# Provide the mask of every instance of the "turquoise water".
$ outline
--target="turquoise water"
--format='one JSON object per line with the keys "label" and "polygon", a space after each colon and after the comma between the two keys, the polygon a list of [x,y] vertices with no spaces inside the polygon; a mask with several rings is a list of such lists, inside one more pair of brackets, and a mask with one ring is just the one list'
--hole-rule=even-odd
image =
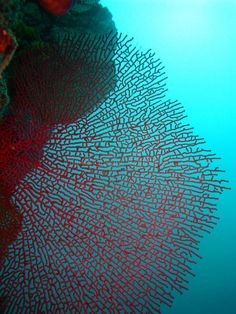
{"label": "turquoise water", "polygon": [[227,178],[230,182],[231,191],[225,191],[218,204],[218,213],[220,220],[213,232],[203,240],[200,249],[200,255],[204,257],[194,268],[195,278],[189,277],[189,290],[182,295],[177,295],[172,309],[163,309],[163,313],[182,314],[196,313],[209,314],[236,314],[236,308],[236,203],[235,199],[236,177],[236,160],[235,156],[236,148],[235,132],[236,128],[236,39],[235,35],[236,25],[236,0],[230,0],[105,0],[101,0],[101,4],[108,7],[112,14],[118,30],[134,38],[134,42],[139,49],[144,50],[151,48],[161,59],[165,67],[168,78],[169,97],[181,101],[185,108],[188,122],[193,126],[196,134],[205,138],[208,148],[222,158],[220,165],[226,172]]}

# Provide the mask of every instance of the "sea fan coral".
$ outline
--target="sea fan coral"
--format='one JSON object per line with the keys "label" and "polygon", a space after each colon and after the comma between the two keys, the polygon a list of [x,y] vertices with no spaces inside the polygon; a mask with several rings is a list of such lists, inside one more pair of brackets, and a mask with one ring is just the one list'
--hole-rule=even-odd
{"label": "sea fan coral", "polygon": [[[196,262],[199,239],[214,226],[216,219],[214,215],[217,194],[223,191],[225,182],[217,177],[221,171],[211,165],[216,156],[204,148],[203,142],[184,121],[183,108],[178,102],[165,99],[165,78],[161,62],[150,52],[140,53],[126,37],[109,35],[92,38],[84,35],[80,48],[84,51],[83,45],[97,47],[95,55],[99,65],[92,63],[95,69],[107,69],[113,88],[102,90],[102,97],[98,96],[102,79],[101,72],[93,71],[93,76],[88,78],[93,83],[91,88],[85,87],[86,92],[79,104],[79,109],[85,107],[82,115],[76,108],[75,121],[66,115],[72,112],[75,105],[65,87],[66,96],[52,84],[60,84],[58,73],[65,73],[67,87],[78,74],[70,59],[70,53],[79,43],[77,38],[65,37],[59,47],[65,52],[56,58],[52,48],[53,59],[49,56],[52,69],[59,66],[60,71],[41,72],[40,66],[31,68],[31,59],[25,74],[19,71],[15,84],[14,99],[17,103],[16,109],[27,108],[36,124],[36,119],[52,124],[56,122],[43,149],[43,155],[37,168],[23,177],[11,199],[19,208],[23,218],[22,231],[15,242],[9,246],[8,256],[2,264],[1,289],[3,302],[2,307],[6,313],[161,313],[161,304],[172,305],[174,291],[182,292],[187,286],[186,275],[191,273],[192,264]],[[107,53],[111,42],[116,44],[117,49],[115,55]],[[79,97],[81,83],[79,77],[74,93]],[[37,70],[40,74],[36,80]],[[68,48],[63,50],[65,43]]]}
{"label": "sea fan coral", "polygon": [[49,132],[45,126],[39,129],[35,129],[27,119],[24,121],[18,121],[18,117],[9,116],[0,123],[0,177],[1,184],[7,187],[9,191],[13,192],[20,181],[32,168],[36,168],[40,159],[43,154],[43,147],[47,140]]}
{"label": "sea fan coral", "polygon": [[[72,38],[68,35],[60,39],[60,38],[48,47],[34,49],[18,57],[15,62],[16,66],[13,71],[11,84],[13,97],[13,106],[12,110],[15,116],[21,117],[24,122],[26,117],[32,121],[40,127],[42,124],[49,125],[71,123],[77,120],[81,116],[100,104],[109,92],[115,85],[115,64],[112,59],[117,40],[116,36],[112,37],[105,50],[103,41],[95,36],[86,36],[82,35]],[[27,67],[24,65],[27,59]]]}
{"label": "sea fan coral", "polygon": [[22,216],[15,206],[12,204],[10,191],[8,191],[6,187],[5,188],[1,182],[0,187],[0,249],[1,247],[0,254],[0,261],[7,256],[8,248],[9,245],[16,240],[18,234],[21,230],[22,224]]}

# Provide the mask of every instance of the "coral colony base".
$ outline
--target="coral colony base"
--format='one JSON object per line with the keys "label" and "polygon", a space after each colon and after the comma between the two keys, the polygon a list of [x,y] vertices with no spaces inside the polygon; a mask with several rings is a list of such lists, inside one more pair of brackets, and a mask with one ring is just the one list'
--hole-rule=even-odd
{"label": "coral colony base", "polygon": [[[182,293],[187,287],[187,277],[199,256],[197,252],[199,241],[204,234],[212,229],[216,223],[215,206],[217,195],[224,190],[225,181],[217,177],[223,172],[214,166],[215,155],[205,148],[204,141],[193,133],[192,129],[185,121],[184,110],[179,103],[166,98],[165,77],[162,64],[150,51],[143,53],[132,46],[132,41],[121,35],[108,34],[95,37],[88,35],[61,37],[48,50],[42,49],[21,55],[13,65],[11,86],[13,98],[9,114],[4,121],[9,127],[0,129],[3,149],[0,156],[1,196],[1,231],[6,240],[1,244],[5,252],[1,262],[1,287],[2,313],[161,313],[162,304],[171,306],[176,291]],[[15,222],[18,226],[18,235],[11,238]],[[18,214],[16,223],[12,217],[14,209]],[[12,132],[10,136],[5,136],[5,132]],[[15,208],[8,212],[8,207]]]}

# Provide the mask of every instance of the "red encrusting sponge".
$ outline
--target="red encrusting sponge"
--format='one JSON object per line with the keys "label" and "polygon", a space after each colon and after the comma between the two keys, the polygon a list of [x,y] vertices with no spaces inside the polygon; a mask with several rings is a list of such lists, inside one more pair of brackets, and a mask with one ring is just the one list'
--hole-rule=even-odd
{"label": "red encrusting sponge", "polygon": [[42,8],[48,12],[54,15],[59,16],[66,14],[67,12],[71,7],[73,3],[73,0],[38,0],[39,3]]}

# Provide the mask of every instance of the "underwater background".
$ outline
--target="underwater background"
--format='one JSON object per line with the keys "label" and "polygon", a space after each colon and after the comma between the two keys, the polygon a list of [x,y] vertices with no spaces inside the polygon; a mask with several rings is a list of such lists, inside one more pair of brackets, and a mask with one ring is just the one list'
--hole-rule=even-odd
{"label": "underwater background", "polygon": [[173,306],[169,309],[164,309],[162,313],[183,314],[195,313],[208,314],[236,314],[236,202],[235,198],[236,180],[236,61],[236,0],[230,0],[102,0],[101,4],[108,7],[113,16],[118,31],[134,37],[134,43],[139,49],[144,50],[152,49],[164,64],[167,75],[168,96],[173,100],[177,99],[182,103],[186,111],[188,121],[194,128],[195,133],[206,140],[206,146],[222,158],[220,164],[221,168],[226,170],[226,176],[230,183],[231,190],[223,193],[218,203],[218,215],[220,219],[217,225],[209,236],[205,236],[200,245],[200,254],[203,258],[193,268],[196,277],[189,276],[189,290],[180,295],[176,294]]}

